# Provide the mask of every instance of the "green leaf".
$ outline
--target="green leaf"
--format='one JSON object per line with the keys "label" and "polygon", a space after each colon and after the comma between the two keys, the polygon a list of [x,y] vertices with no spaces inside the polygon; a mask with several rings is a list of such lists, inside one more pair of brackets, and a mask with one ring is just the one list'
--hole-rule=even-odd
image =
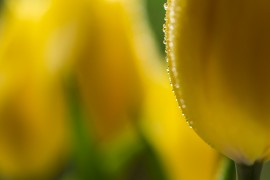
{"label": "green leaf", "polygon": [[65,87],[67,99],[69,107],[71,125],[73,132],[73,142],[75,162],[75,173],[79,179],[86,180],[95,180],[99,179],[100,180],[105,179],[102,172],[100,162],[100,157],[97,149],[94,143],[94,137],[89,131],[89,127],[86,128],[85,117],[83,112],[81,106],[80,94],[78,88],[75,78],[73,76],[69,76],[65,81]]}

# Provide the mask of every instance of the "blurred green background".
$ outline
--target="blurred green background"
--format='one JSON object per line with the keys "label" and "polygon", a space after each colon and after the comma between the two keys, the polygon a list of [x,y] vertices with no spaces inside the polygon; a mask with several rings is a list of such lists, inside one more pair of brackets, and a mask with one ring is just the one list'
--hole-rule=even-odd
{"label": "blurred green background", "polygon": [[163,25],[165,22],[165,12],[164,5],[166,1],[167,0],[145,0],[145,4],[149,20],[148,19],[149,24],[152,28],[159,45],[161,53],[165,56],[165,46],[163,43],[164,38]]}

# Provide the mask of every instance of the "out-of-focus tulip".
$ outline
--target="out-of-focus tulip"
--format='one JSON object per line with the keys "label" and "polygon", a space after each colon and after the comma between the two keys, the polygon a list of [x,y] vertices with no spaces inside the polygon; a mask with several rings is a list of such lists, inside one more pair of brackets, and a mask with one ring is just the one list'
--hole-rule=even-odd
{"label": "out-of-focus tulip", "polygon": [[269,1],[264,0],[252,1],[237,0],[233,1],[224,0],[206,1],[184,0],[168,0],[167,23],[167,49],[172,80],[178,101],[187,117],[188,122],[201,137],[215,148],[238,163],[250,165],[257,161],[265,161],[269,159],[270,150],[269,147],[270,143],[269,138],[270,116],[269,112],[270,104],[270,66],[269,62],[270,24],[270,17]]}
{"label": "out-of-focus tulip", "polygon": [[120,135],[123,131],[132,129],[133,125],[132,119],[137,116],[142,98],[141,85],[140,79],[135,64],[138,58],[133,42],[134,34],[131,26],[132,22],[129,14],[129,10],[127,7],[128,1],[116,0],[100,0],[90,5],[93,17],[90,22],[94,25],[91,28],[91,34],[89,34],[87,43],[77,64],[77,73],[83,101],[86,105],[86,109],[93,124],[92,128],[97,137],[98,141],[103,143],[108,142]]}
{"label": "out-of-focus tulip", "polygon": [[[156,44],[146,23],[144,11],[140,7],[139,0],[131,0],[127,1],[123,1],[128,9],[128,14],[132,23],[129,30],[132,36],[129,36],[130,40],[129,41],[133,43],[134,53],[132,60],[136,62],[133,64],[137,69],[140,80],[140,84],[144,97],[140,107],[141,113],[140,117],[142,117],[141,122],[143,132],[152,144],[156,150],[163,163],[169,178],[172,179],[195,180],[199,179],[206,180],[214,179],[216,172],[215,172],[218,161],[218,153],[209,147],[189,128],[185,124],[184,118],[180,119],[179,118],[181,112],[177,107],[177,103],[171,89],[169,80],[162,68],[163,67],[159,61],[161,57],[157,49]],[[106,72],[113,72],[109,71],[105,69]]]}
{"label": "out-of-focus tulip", "polygon": [[59,76],[71,62],[73,56],[79,47],[75,46],[79,41],[83,27],[82,23],[83,19],[84,7],[83,3],[71,1],[51,0],[32,1],[24,0],[19,1],[12,0],[5,1],[1,18],[0,33],[1,40],[0,49],[0,148],[0,174],[10,177],[18,178],[42,175],[45,179],[47,173],[55,173],[55,169],[62,163],[68,152],[69,142],[69,126],[65,102]]}
{"label": "out-of-focus tulip", "polygon": [[198,180],[196,179],[207,180],[214,179],[216,173],[219,155],[198,137],[186,124],[184,118],[179,118],[181,115],[173,94],[171,88],[168,78],[164,72],[157,80],[153,75],[152,80],[148,82],[147,91],[146,102],[143,108],[145,115],[144,113],[143,123],[144,131],[153,144],[161,158],[164,165],[169,175],[169,179]]}

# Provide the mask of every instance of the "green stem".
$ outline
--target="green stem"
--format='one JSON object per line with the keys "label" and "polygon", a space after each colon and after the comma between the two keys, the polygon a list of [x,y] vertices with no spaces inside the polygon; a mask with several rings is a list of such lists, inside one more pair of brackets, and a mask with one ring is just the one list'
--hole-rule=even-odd
{"label": "green stem", "polygon": [[255,162],[254,164],[250,166],[242,164],[235,163],[237,175],[237,180],[260,180],[260,176],[263,165],[261,162]]}

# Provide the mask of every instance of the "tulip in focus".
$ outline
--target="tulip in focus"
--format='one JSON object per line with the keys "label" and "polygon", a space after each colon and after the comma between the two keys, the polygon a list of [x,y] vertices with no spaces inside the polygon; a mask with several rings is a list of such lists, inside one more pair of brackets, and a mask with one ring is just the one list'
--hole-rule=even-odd
{"label": "tulip in focus", "polygon": [[170,71],[171,78],[178,101],[189,123],[200,136],[213,147],[232,159],[238,164],[245,166],[253,165],[256,166],[261,163],[267,161],[270,157],[270,135],[269,131],[270,123],[269,119],[270,117],[270,65],[269,61],[270,55],[269,47],[270,37],[269,33],[270,29],[270,4],[267,0],[249,1],[239,0],[231,1],[225,0],[207,1],[183,0],[169,0],[166,6],[167,10],[166,39]]}
{"label": "tulip in focus", "polygon": [[[148,82],[148,92],[144,109],[145,113],[144,118],[142,122],[145,132],[148,136],[160,155],[163,162],[169,175],[170,179],[197,180],[214,180],[217,173],[217,169],[219,161],[219,155],[198,137],[186,124],[184,118],[178,118],[182,117],[176,101],[171,89],[168,78],[165,73],[159,76],[158,80],[152,78],[152,80]],[[163,71],[160,67],[160,73]]]}

